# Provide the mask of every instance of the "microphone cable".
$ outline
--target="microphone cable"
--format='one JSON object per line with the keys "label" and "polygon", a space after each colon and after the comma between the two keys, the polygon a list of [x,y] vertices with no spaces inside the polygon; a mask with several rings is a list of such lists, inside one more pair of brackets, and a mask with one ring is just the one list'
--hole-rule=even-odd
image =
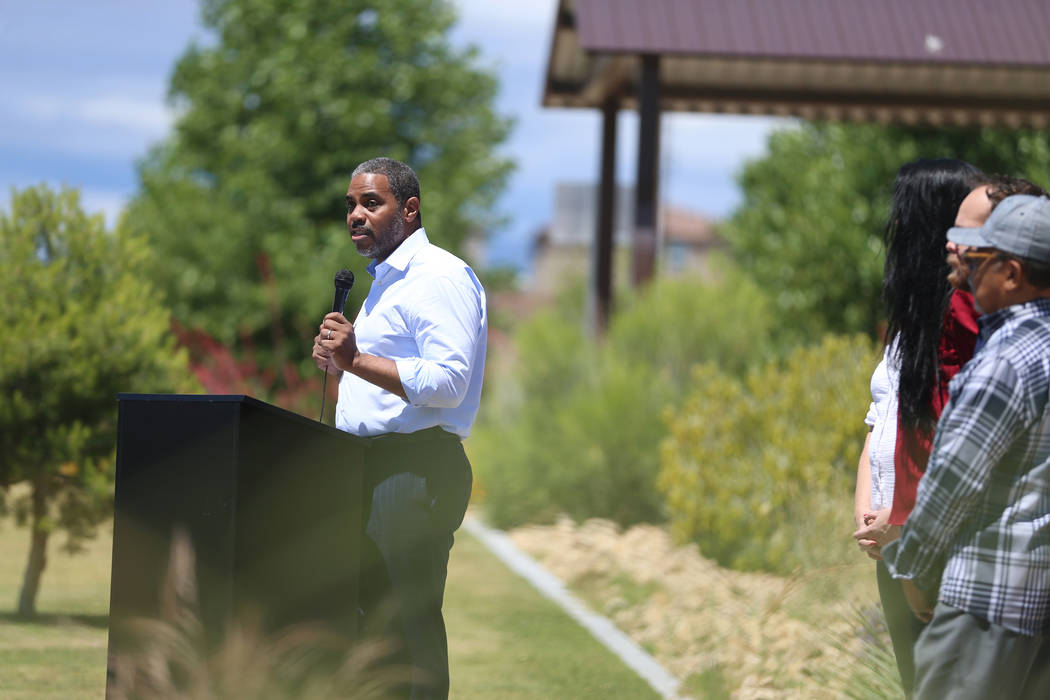
{"label": "microphone cable", "polygon": [[320,413],[319,422],[324,422],[325,401],[327,392],[326,389],[327,379],[328,373],[326,368],[322,369],[323,374],[322,387],[322,397]]}

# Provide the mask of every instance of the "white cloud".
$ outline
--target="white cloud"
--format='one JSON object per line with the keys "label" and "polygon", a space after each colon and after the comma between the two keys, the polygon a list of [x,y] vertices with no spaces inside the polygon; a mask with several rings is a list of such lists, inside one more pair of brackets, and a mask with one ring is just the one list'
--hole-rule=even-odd
{"label": "white cloud", "polygon": [[85,120],[104,126],[113,126],[135,130],[151,135],[160,136],[167,132],[174,120],[172,111],[158,101],[132,98],[121,96],[104,96],[82,100],[77,107]]}
{"label": "white cloud", "polygon": [[81,189],[81,205],[84,211],[90,214],[101,213],[105,216],[107,227],[112,228],[116,223],[128,201],[128,194],[122,191],[91,188]]}
{"label": "white cloud", "polygon": [[141,134],[157,137],[162,136],[173,123],[173,114],[164,104],[155,99],[139,98],[116,94],[84,97],[80,96],[48,94],[30,94],[14,97],[9,103],[9,109],[36,122],[62,122],[67,125],[80,121],[89,126],[135,131]]}

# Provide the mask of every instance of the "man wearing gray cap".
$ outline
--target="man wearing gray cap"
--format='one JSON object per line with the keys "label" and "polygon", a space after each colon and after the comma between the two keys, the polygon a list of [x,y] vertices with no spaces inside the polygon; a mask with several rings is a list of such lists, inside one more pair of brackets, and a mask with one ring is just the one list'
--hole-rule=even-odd
{"label": "man wearing gray cap", "polygon": [[902,580],[912,608],[920,618],[931,621],[916,643],[916,698],[1050,698],[1050,491],[1050,199],[1017,194],[1002,201],[981,228],[950,228],[948,239],[970,248],[960,256],[970,269],[970,282],[980,316],[981,349],[950,383],[951,398],[938,424],[930,461],[918,490],[915,507],[902,530],[901,539],[882,548],[883,557],[893,576]]}

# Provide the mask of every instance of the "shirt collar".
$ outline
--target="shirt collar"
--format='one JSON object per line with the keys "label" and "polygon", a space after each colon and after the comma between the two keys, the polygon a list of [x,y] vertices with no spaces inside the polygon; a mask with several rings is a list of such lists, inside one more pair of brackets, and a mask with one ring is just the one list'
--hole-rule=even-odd
{"label": "shirt collar", "polygon": [[419,228],[409,236],[382,262],[372,261],[366,268],[367,272],[375,279],[384,278],[391,270],[404,271],[418,251],[428,244],[429,240],[423,228]]}
{"label": "shirt collar", "polygon": [[978,319],[981,337],[987,339],[1009,321],[1014,320],[1021,321],[1031,317],[1050,316],[1050,298],[1038,298],[1019,304],[1011,305],[990,314],[981,315]]}

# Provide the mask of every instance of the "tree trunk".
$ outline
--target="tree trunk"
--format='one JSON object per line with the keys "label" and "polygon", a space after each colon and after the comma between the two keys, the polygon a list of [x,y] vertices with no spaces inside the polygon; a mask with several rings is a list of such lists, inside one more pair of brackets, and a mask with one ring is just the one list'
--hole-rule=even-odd
{"label": "tree trunk", "polygon": [[22,587],[18,603],[18,615],[22,617],[31,617],[36,615],[36,599],[41,578],[47,562],[47,546],[49,534],[43,527],[43,521],[47,513],[47,491],[46,476],[33,480],[31,535],[31,544]]}

